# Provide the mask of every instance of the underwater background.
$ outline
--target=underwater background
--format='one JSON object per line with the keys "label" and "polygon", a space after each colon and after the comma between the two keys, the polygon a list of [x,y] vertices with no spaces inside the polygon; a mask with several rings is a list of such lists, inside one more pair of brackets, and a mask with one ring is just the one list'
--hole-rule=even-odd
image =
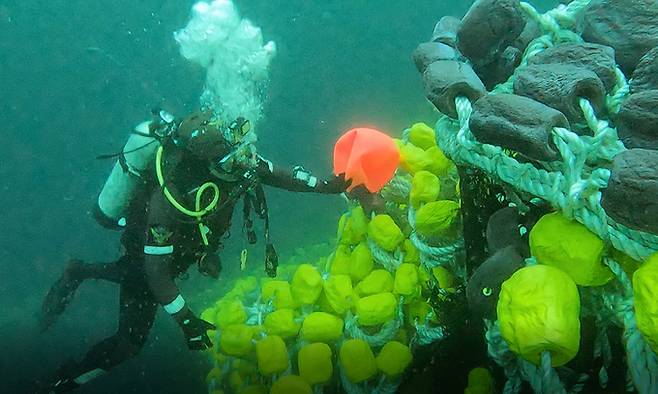
{"label": "underwater background", "polygon": [[[0,285],[0,393],[28,392],[34,380],[50,375],[67,357],[79,358],[91,345],[116,330],[118,286],[99,282],[85,283],[64,315],[48,333],[38,332],[37,318],[43,296],[70,258],[108,262],[120,257],[118,234],[97,225],[90,213],[98,193],[114,162],[95,160],[96,155],[119,151],[133,126],[147,118],[152,107],[160,106],[179,116],[196,109],[203,86],[204,70],[182,58],[172,34],[187,23],[193,1],[130,1],[92,2],[79,0],[29,1],[5,0],[0,4]],[[262,29],[265,40],[275,40],[278,52],[271,65],[269,95],[263,121],[258,125],[260,153],[281,166],[303,165],[320,176],[330,175],[332,147],[339,134],[356,125],[373,125],[394,135],[413,122],[424,121],[432,125],[438,116],[423,95],[421,81],[409,56],[418,43],[424,41],[438,19],[446,14],[461,17],[473,2],[453,0],[375,1],[235,0],[240,13]],[[83,393],[205,393],[206,359],[202,354],[189,352],[174,321],[161,312],[142,354],[79,390]],[[296,194],[268,189],[273,234],[282,262],[294,255],[317,257],[329,250],[335,237],[336,221],[346,207],[340,197]],[[236,213],[233,235],[222,255],[224,270],[220,282],[240,275],[238,253],[247,243],[240,231],[241,217]],[[205,307],[204,300],[221,285],[190,270],[190,278],[181,285],[196,312]],[[261,245],[250,249],[249,269],[262,272]],[[556,6],[557,1],[531,2],[541,10]]]}

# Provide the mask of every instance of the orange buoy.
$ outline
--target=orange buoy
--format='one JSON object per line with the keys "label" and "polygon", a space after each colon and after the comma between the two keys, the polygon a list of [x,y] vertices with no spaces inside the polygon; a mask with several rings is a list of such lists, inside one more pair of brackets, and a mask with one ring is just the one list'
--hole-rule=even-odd
{"label": "orange buoy", "polygon": [[363,185],[371,192],[377,192],[392,178],[399,163],[400,156],[397,146],[391,137],[377,130],[369,128],[355,128],[348,131],[337,140],[334,149],[334,175],[345,174],[345,178],[352,181],[348,191],[359,185]]}

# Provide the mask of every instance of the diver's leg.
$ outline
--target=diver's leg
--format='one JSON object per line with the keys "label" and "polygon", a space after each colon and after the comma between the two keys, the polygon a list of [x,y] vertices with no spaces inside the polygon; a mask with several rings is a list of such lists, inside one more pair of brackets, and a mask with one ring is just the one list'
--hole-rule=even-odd
{"label": "diver's leg", "polygon": [[136,355],[144,345],[154,321],[158,305],[152,296],[145,281],[138,281],[142,283],[128,283],[130,278],[121,284],[119,327],[116,334],[96,344],[79,363],[69,362],[58,371],[58,376],[48,388],[48,393],[61,393],[70,391],[105,373],[122,362]]}
{"label": "diver's leg", "polygon": [[120,266],[127,257],[125,255],[120,261],[109,263],[87,263],[80,260],[70,260],[61,276],[53,285],[47,294],[42,305],[41,328],[44,331],[48,329],[65,309],[71,301],[77,289],[82,282],[87,279],[96,279],[105,280],[117,283],[121,280],[122,275],[122,271]]}
{"label": "diver's leg", "polygon": [[69,271],[70,275],[76,279],[81,281],[89,279],[104,280],[116,283],[120,283],[122,277],[122,273],[120,266],[124,260],[129,259],[129,256],[123,256],[120,260],[110,263],[88,262],[84,262],[80,260],[72,260],[67,267],[65,271]]}

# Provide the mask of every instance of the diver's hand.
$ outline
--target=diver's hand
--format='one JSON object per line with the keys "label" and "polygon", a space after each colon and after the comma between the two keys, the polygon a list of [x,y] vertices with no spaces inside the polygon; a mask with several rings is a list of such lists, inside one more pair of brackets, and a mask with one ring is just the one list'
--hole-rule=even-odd
{"label": "diver's hand", "polygon": [[377,214],[386,213],[386,202],[379,193],[370,193],[364,185],[358,185],[354,189],[347,193],[348,198],[358,200],[360,205],[362,206],[367,216],[369,217],[373,212]]}
{"label": "diver's hand", "polygon": [[212,324],[195,316],[188,308],[185,308],[174,316],[174,317],[181,328],[186,339],[187,345],[190,350],[203,350],[212,347],[212,343],[207,334],[207,330],[214,330],[217,328]]}
{"label": "diver's hand", "polygon": [[198,261],[198,270],[202,275],[210,277],[214,279],[218,279],[220,274],[222,270],[222,266],[220,258],[217,254],[211,252],[207,252],[200,257]]}
{"label": "diver's hand", "polygon": [[323,193],[332,194],[337,194],[341,193],[346,192],[348,187],[351,185],[352,181],[345,179],[344,175],[341,174],[330,179],[323,181],[320,187],[321,187]]}

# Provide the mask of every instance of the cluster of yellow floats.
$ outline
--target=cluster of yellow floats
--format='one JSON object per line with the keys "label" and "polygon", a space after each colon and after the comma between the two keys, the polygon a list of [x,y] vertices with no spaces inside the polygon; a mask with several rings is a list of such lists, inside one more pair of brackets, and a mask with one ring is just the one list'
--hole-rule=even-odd
{"label": "cluster of yellow floats", "polygon": [[[407,129],[403,140],[396,140],[401,155],[400,168],[391,183],[407,182],[406,193],[385,187],[381,194],[400,216],[383,214],[368,217],[361,206],[355,205],[340,218],[335,252],[313,263],[281,265],[277,279],[249,276],[236,280],[231,290],[202,313],[202,318],[217,325],[211,357],[214,366],[206,378],[212,393],[302,393],[321,392],[323,387],[340,385],[349,392],[346,385],[395,384],[412,362],[415,336],[420,326],[431,329],[440,326],[428,300],[431,285],[450,293],[462,280],[445,265],[428,269],[421,261],[421,254],[410,238],[413,233],[427,240],[455,240],[461,237],[458,221],[460,207],[458,181],[454,166],[437,146],[434,130],[420,122]],[[539,364],[542,353],[550,351],[552,366],[564,365],[578,353],[580,340],[580,299],[578,286],[601,286],[615,277],[602,260],[608,251],[604,242],[582,225],[556,212],[543,216],[533,228],[529,237],[533,263],[519,270],[503,283],[497,307],[501,335],[511,350],[532,363]],[[654,351],[658,349],[658,258],[656,254],[641,266],[623,255],[616,258],[633,278],[637,324]],[[488,370],[477,368],[470,373],[467,393],[489,393],[493,388]],[[373,258],[373,247],[398,260],[393,268]],[[415,212],[413,227],[405,217],[411,208]],[[389,336],[381,335],[383,331],[393,329]],[[379,338],[375,343],[368,338]]]}
{"label": "cluster of yellow floats", "polygon": [[[276,279],[250,276],[237,279],[231,290],[202,313],[202,318],[216,325],[219,329],[210,336],[215,339],[211,353],[214,366],[206,378],[213,393],[309,393],[321,386],[340,381],[339,373],[351,384],[357,385],[366,382],[396,381],[413,361],[410,343],[417,324],[429,325],[437,320],[427,299],[429,282],[434,281],[447,290],[453,287],[454,278],[446,268],[438,267],[428,271],[420,265],[420,254],[408,238],[413,229],[384,214],[368,217],[361,206],[355,205],[339,220],[337,245],[333,254],[314,263],[283,264]],[[409,129],[408,142],[397,141],[401,154],[401,173],[411,185],[410,195],[403,200],[393,201],[402,210],[408,205],[418,208],[416,230],[426,236],[444,235],[459,236],[453,224],[459,212],[453,166],[436,145],[434,130],[420,122]],[[350,319],[358,324],[358,330],[369,335],[379,333],[386,324],[401,317],[402,321],[384,344],[371,345],[367,339],[351,337],[346,327],[346,320]],[[391,273],[373,258],[369,242],[374,242],[377,248],[400,257],[400,264]],[[450,185],[449,191],[440,191],[444,185]]]}

